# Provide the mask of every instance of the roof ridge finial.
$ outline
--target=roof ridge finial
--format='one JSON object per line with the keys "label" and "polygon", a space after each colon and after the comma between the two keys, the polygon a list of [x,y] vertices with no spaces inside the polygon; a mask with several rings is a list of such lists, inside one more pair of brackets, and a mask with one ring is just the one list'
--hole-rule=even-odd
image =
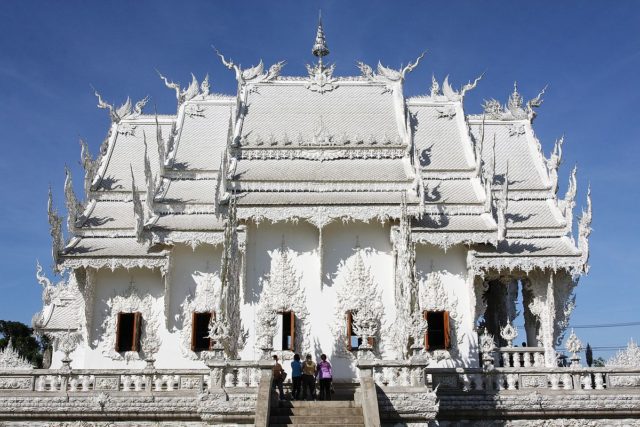
{"label": "roof ridge finial", "polygon": [[319,10],[319,14],[318,23],[315,41],[312,50],[312,54],[317,57],[319,62],[320,68],[322,68],[322,57],[327,56],[330,52],[328,48],[326,43],[326,39],[323,28],[322,23],[322,19],[321,10]]}

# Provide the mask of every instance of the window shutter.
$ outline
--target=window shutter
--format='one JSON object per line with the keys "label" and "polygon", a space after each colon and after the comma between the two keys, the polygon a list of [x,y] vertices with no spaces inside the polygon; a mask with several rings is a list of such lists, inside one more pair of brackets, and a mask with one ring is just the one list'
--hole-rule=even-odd
{"label": "window shutter", "polygon": [[[209,350],[212,350],[215,343],[215,342],[213,339],[209,338]],[[216,313],[215,311],[211,311],[210,314],[211,315],[210,322],[216,320]]]}
{"label": "window shutter", "polygon": [[445,349],[449,349],[450,347],[450,341],[449,320],[449,314],[448,310],[443,312],[444,324],[444,343]]}
{"label": "window shutter", "polygon": [[[425,333],[424,340],[424,346],[426,351],[430,350],[429,349],[428,329],[428,325]],[[423,318],[426,320],[428,320],[428,311],[424,311],[423,314]]]}
{"label": "window shutter", "polygon": [[142,317],[140,312],[134,312],[133,336],[133,340],[132,351],[136,352],[140,351],[141,326],[142,321]]}
{"label": "window shutter", "polygon": [[291,331],[290,329],[291,342],[289,350],[294,351],[295,347],[295,314],[292,310],[290,313],[290,325]]}
{"label": "window shutter", "polygon": [[352,327],[352,316],[350,311],[346,311],[346,325],[347,329],[346,333],[347,337],[347,348],[350,352],[352,349],[351,345],[351,341],[352,335],[351,337]]}
{"label": "window shutter", "polygon": [[192,312],[191,337],[191,351],[196,351],[196,342],[197,322],[197,314],[196,312]]}
{"label": "window shutter", "polygon": [[120,331],[122,319],[122,314],[120,311],[117,315],[116,329],[115,350],[116,352],[120,352],[121,331]]}

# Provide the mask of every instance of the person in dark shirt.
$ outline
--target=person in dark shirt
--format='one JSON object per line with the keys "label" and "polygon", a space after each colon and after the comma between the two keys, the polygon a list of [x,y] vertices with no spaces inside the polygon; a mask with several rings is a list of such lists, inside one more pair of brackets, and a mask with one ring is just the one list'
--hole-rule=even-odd
{"label": "person in dark shirt", "polygon": [[292,398],[295,400],[299,400],[300,396],[302,379],[302,366],[301,359],[299,354],[295,354],[294,359],[291,363],[292,373]]}

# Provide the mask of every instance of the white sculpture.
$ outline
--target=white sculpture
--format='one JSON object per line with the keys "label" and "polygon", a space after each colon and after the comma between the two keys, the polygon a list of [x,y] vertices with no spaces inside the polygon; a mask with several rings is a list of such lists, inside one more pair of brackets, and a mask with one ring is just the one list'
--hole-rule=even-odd
{"label": "white sculpture", "polygon": [[13,344],[11,338],[6,347],[0,350],[0,370],[29,370],[34,368],[34,366],[22,356],[13,348]]}

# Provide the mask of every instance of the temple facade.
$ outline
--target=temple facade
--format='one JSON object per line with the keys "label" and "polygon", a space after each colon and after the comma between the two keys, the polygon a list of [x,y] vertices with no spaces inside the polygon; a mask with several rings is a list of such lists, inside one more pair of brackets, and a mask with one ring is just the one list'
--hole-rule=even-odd
{"label": "temple facade", "polygon": [[[55,338],[50,370],[12,389],[93,391],[90,407],[105,411],[125,392],[195,390],[199,397],[164,404],[211,422],[223,420],[221,413],[243,413],[248,421],[259,423],[259,387],[267,374],[261,368],[274,353],[287,362],[296,354],[329,355],[336,383],[359,384],[366,407],[367,377],[380,387],[404,386],[424,403],[408,409],[392,397],[386,401],[407,422],[428,422],[438,411],[434,386],[490,391],[537,387],[582,387],[581,379],[557,373],[557,354],[574,306],[574,291],[580,277],[588,271],[591,198],[575,222],[576,169],[570,170],[568,190],[558,191],[564,139],[558,139],[547,157],[532,127],[544,92],[525,101],[515,85],[505,102],[490,98],[479,115],[465,112],[464,97],[479,84],[481,76],[458,89],[433,77],[428,94],[406,98],[402,84],[425,54],[400,69],[358,63],[359,76],[338,78],[327,61],[329,50],[320,24],[312,52],[317,58],[303,77],[283,75],[284,62],[244,69],[220,53],[216,54],[237,80],[236,94],[213,93],[207,76],[200,83],[194,75],[186,88],[160,74],[163,83],[176,94],[177,108],[174,115],[145,114],[146,99],[114,108],[96,92],[99,108],[108,111],[112,124],[95,160],[82,141],[84,196],[75,196],[70,170],[65,171],[66,231],[50,197],[49,208],[54,266],[64,279],[55,285],[37,268],[37,280],[43,287],[43,308],[32,320],[37,331]],[[508,370],[489,385],[473,376],[491,368]],[[528,380],[506,375],[521,368],[541,371]],[[465,408],[463,400],[440,400],[451,413]],[[518,313],[523,313],[524,330],[513,327]],[[59,373],[81,372],[74,380]],[[231,392],[242,387],[241,399]]]}

